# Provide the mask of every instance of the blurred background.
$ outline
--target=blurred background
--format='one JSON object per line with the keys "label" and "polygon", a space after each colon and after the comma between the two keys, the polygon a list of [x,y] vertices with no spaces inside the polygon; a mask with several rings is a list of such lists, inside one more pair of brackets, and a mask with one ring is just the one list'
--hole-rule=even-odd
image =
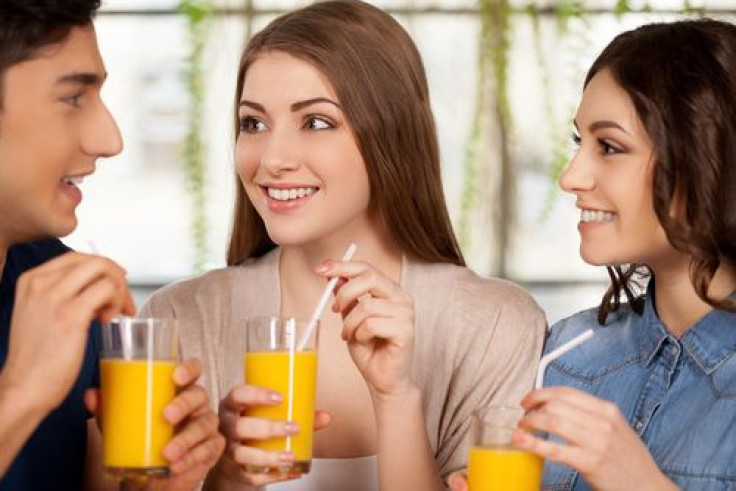
{"label": "blurred background", "polygon": [[[370,2],[391,12],[409,31],[421,51],[428,75],[441,146],[444,182],[451,215],[470,266],[482,275],[500,276],[524,285],[546,311],[550,322],[597,303],[606,287],[606,270],[585,265],[578,255],[577,211],[571,198],[557,191],[556,179],[570,155],[572,122],[585,72],[599,51],[618,33],[643,23],[704,15],[736,21],[736,1],[727,0],[376,0]],[[232,107],[238,58],[248,38],[279,14],[312,2],[293,0],[105,0],[96,22],[100,46],[110,76],[103,96],[119,122],[126,148],[120,156],[100,162],[97,173],[83,184],[85,199],[79,213],[81,227],[64,241],[79,250],[109,255],[128,270],[139,306],[153,290],[169,282],[224,265],[234,198]]]}

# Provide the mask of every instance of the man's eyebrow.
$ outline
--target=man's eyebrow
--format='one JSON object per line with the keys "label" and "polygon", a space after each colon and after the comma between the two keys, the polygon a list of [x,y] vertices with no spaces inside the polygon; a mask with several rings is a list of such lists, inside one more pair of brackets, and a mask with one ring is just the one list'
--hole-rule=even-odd
{"label": "man's eyebrow", "polygon": [[75,72],[59,77],[56,82],[57,85],[62,85],[71,84],[88,86],[101,85],[107,77],[107,73],[101,74],[90,72]]}

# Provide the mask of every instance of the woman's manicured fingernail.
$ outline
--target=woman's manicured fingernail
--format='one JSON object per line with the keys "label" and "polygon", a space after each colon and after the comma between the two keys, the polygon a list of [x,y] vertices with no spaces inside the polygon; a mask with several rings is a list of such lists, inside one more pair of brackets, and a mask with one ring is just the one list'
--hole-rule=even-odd
{"label": "woman's manicured fingernail", "polygon": [[276,392],[269,392],[268,397],[270,401],[274,403],[278,403],[282,402],[282,397],[280,393]]}
{"label": "woman's manicured fingernail", "polygon": [[297,423],[295,422],[289,422],[285,424],[284,428],[284,432],[289,435],[294,435],[299,433],[299,427]]}
{"label": "woman's manicured fingernail", "polygon": [[329,263],[325,262],[321,262],[315,269],[316,272],[322,274],[322,273],[326,273],[329,269]]}
{"label": "woman's manicured fingernail", "polygon": [[295,459],[294,454],[291,452],[283,452],[279,453],[279,460],[283,462],[293,462]]}

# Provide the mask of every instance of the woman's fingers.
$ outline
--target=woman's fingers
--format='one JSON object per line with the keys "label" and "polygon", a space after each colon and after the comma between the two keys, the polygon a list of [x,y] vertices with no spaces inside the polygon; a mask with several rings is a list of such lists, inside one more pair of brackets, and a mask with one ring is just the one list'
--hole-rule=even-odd
{"label": "woman's fingers", "polygon": [[232,389],[221,403],[221,406],[226,410],[236,412],[241,412],[249,407],[273,405],[280,404],[283,399],[282,395],[277,392],[261,387],[249,385],[242,385]]}
{"label": "woman's fingers", "polygon": [[240,445],[234,448],[233,456],[235,461],[243,466],[247,466],[252,469],[265,468],[277,468],[281,466],[285,467],[292,464],[295,460],[294,454],[289,451],[268,451],[243,445]]}
{"label": "woman's fingers", "polygon": [[291,422],[280,420],[272,420],[245,416],[239,418],[236,424],[235,434],[236,438],[243,440],[262,440],[287,436],[293,436],[298,434],[300,430],[299,425],[295,422]]}

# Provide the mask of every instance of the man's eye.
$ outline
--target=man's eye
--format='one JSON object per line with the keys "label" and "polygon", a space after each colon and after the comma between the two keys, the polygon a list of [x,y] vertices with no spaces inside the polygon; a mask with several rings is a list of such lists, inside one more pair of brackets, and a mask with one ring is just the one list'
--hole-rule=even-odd
{"label": "man's eye", "polygon": [[82,93],[78,93],[73,95],[69,96],[63,98],[64,102],[65,102],[74,107],[79,107],[81,102],[81,99],[83,94]]}
{"label": "man's eye", "polygon": [[244,117],[240,119],[240,131],[251,134],[257,133],[265,131],[266,127],[265,123],[255,118],[251,117]]}
{"label": "man's eye", "polygon": [[330,123],[330,122],[323,118],[317,117],[309,117],[305,124],[305,129],[314,130],[322,130],[334,128],[334,125]]}

